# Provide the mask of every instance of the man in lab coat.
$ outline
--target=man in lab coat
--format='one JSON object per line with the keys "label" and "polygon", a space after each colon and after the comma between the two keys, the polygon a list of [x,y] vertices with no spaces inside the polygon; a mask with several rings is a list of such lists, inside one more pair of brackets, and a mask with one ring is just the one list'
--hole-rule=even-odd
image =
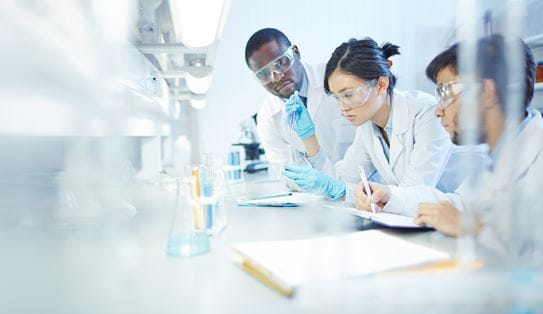
{"label": "man in lab coat", "polygon": [[[543,120],[540,112],[530,107],[534,92],[535,61],[529,47],[523,42],[519,43],[522,59],[522,88],[520,123],[515,124],[510,133],[506,133],[506,126],[509,121],[506,115],[507,88],[512,85],[508,80],[505,40],[499,34],[481,39],[478,43],[476,71],[480,85],[479,103],[481,139],[488,144],[490,151],[490,165],[478,165],[479,172],[472,177],[476,185],[466,180],[455,193],[444,193],[430,187],[418,186],[404,189],[372,183],[373,200],[384,205],[383,210],[416,216],[415,223],[425,223],[450,236],[459,236],[466,227],[465,211],[476,212],[470,228],[482,242],[504,253],[508,252],[518,256],[543,250],[543,233],[540,224],[543,217],[543,203],[539,192],[543,177]],[[439,99],[437,113],[454,142],[458,140],[459,111],[465,107],[460,103],[460,95],[466,88],[458,72],[458,43],[438,55],[427,67],[427,76],[437,85],[436,92]]]}
{"label": "man in lab coat", "polygon": [[265,28],[254,33],[247,42],[245,52],[245,59],[248,66],[254,73],[259,82],[269,94],[258,112],[257,119],[257,131],[269,162],[281,164],[301,160],[305,150],[302,140],[297,133],[291,130],[285,118],[285,105],[289,98],[296,90],[304,102],[315,125],[314,130],[308,130],[308,136],[315,134],[321,143],[325,154],[333,161],[341,159],[354,137],[355,129],[341,114],[334,101],[325,94],[323,86],[324,70],[324,65],[313,67],[301,61],[301,55],[297,46],[292,44],[285,34],[278,30],[270,28]]}

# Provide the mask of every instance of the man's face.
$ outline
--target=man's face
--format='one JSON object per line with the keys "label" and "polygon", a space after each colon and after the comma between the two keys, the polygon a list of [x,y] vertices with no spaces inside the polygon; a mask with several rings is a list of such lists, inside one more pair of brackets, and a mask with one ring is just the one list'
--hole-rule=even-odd
{"label": "man's face", "polygon": [[[294,58],[292,67],[283,73],[279,71],[273,73],[271,82],[263,85],[266,90],[274,95],[285,98],[291,97],[295,90],[300,90],[303,80],[303,68],[299,60],[300,56],[299,52],[296,46],[293,47]],[[279,44],[277,41],[273,40],[263,45],[250,56],[249,61],[249,66],[253,72],[256,72],[285,53],[289,47]]]}
{"label": "man's face", "polygon": [[[441,118],[441,123],[446,130],[449,134],[453,143],[458,144],[459,141],[458,136],[458,123],[460,103],[460,96],[456,96],[452,102],[448,106],[443,109],[436,108],[435,113],[437,117]],[[447,67],[437,73],[436,83],[438,85],[458,81],[459,77],[451,67]]]}

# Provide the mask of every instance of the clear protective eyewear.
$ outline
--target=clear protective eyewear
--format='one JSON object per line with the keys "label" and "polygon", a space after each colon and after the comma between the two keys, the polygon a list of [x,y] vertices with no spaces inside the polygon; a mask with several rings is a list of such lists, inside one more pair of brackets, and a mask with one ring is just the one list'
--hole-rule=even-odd
{"label": "clear protective eyewear", "polygon": [[464,85],[456,80],[449,82],[437,85],[435,89],[435,95],[437,99],[438,103],[437,105],[438,109],[442,110],[449,106],[464,90]]}
{"label": "clear protective eyewear", "polygon": [[340,93],[330,94],[329,96],[335,99],[340,107],[341,109],[349,110],[361,107],[366,103],[372,91],[376,84],[376,79],[368,81],[357,87],[351,90]]}
{"label": "clear protective eyewear", "polygon": [[270,62],[254,73],[256,77],[262,85],[266,85],[274,80],[274,74],[284,74],[293,67],[294,61],[294,54],[293,47],[295,46],[290,46],[283,54]]}

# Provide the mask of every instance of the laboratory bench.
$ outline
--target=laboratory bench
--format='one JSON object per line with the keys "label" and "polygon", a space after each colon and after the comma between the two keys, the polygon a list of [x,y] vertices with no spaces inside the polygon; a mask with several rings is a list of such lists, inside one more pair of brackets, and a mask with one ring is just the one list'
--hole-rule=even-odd
{"label": "laboratory bench", "polygon": [[[227,226],[221,233],[211,239],[210,253],[192,257],[172,257],[165,254],[172,218],[172,203],[167,191],[160,191],[152,186],[140,187],[136,194],[140,197],[136,212],[81,219],[76,223],[49,222],[8,226],[2,224],[0,231],[0,245],[3,249],[1,260],[0,313],[340,313],[399,313],[489,313],[504,312],[512,308],[518,299],[515,291],[521,291],[524,298],[529,298],[533,287],[543,288],[542,277],[537,275],[528,289],[523,281],[519,289],[510,288],[520,284],[509,273],[490,266],[477,271],[417,272],[413,271],[393,272],[361,277],[311,283],[298,287],[291,298],[284,297],[246,273],[233,262],[230,245],[238,242],[297,239],[339,234],[374,227],[347,213],[316,204],[294,208],[239,207],[235,199],[241,195],[252,196],[285,191],[281,182],[267,180],[265,176],[258,175],[231,186],[226,204]],[[387,231],[405,239],[456,254],[456,241],[435,231]]]}

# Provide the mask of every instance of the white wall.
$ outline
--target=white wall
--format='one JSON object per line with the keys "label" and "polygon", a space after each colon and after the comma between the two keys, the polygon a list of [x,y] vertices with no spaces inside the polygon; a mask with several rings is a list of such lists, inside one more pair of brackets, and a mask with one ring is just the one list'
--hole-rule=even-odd
{"label": "white wall", "polygon": [[425,66],[433,57],[450,43],[454,33],[456,9],[456,0],[440,1],[425,0],[407,1],[310,1],[306,0],[294,1],[277,0],[272,1],[233,0],[215,61],[212,84],[208,97],[208,106],[199,112],[200,151],[223,155],[229,144],[236,141],[239,133],[239,123],[256,112],[265,96],[265,91],[255,80],[245,64],[244,57],[244,50],[247,39],[256,31],[265,27],[274,27],[283,31],[300,48],[302,59],[311,63],[326,63],[333,50],[342,42],[352,37],[371,37],[379,43],[389,41],[400,46],[401,56],[395,57],[393,71],[399,79],[397,87],[401,89],[419,89],[431,91],[431,86],[424,74]]}

